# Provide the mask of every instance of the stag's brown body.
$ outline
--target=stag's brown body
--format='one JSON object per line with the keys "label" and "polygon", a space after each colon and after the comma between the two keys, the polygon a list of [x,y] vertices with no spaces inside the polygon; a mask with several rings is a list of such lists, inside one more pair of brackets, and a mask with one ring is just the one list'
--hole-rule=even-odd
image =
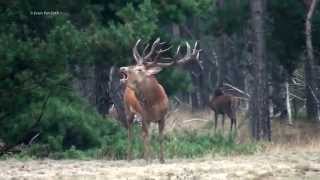
{"label": "stag's brown body", "polygon": [[[151,122],[158,123],[159,128],[160,150],[160,162],[164,162],[163,150],[163,146],[162,142],[163,138],[163,131],[165,123],[165,116],[167,112],[168,108],[168,98],[163,88],[154,77],[148,77],[136,85],[138,89],[133,89],[129,86],[126,87],[124,94],[125,109],[129,126],[128,131],[128,137],[131,141],[132,137],[132,126],[135,113],[142,117],[142,135],[144,146],[144,157],[147,161],[149,158],[149,149],[148,138],[149,134],[148,129]],[[130,160],[132,159],[131,144],[129,141],[128,159]]]}
{"label": "stag's brown body", "polygon": [[[142,135],[144,146],[144,159],[149,160],[149,139],[148,141],[149,134],[148,130],[151,122],[157,123],[159,128],[160,157],[159,158],[161,163],[164,163],[163,146],[163,132],[165,125],[165,117],[167,113],[169,104],[167,94],[162,86],[155,77],[155,74],[159,73],[163,67],[167,67],[176,64],[185,63],[196,56],[196,60],[199,56],[199,50],[196,50],[196,44],[192,54],[188,43],[187,45],[187,54],[182,58],[173,62],[167,63],[161,63],[157,62],[160,56],[165,50],[159,49],[154,55],[156,47],[161,44],[159,37],[153,44],[148,54],[144,55],[145,50],[148,50],[148,45],[144,50],[142,57],[137,50],[137,47],[140,41],[139,39],[133,49],[133,56],[137,63],[136,65],[119,68],[122,75],[121,81],[126,84],[124,95],[124,103],[128,124],[128,139],[129,143],[128,150],[128,160],[132,160],[132,127],[134,116],[135,114],[140,116],[142,121]],[[178,54],[180,48],[178,48],[177,53]]]}
{"label": "stag's brown body", "polygon": [[238,99],[235,97],[230,95],[226,95],[222,93],[222,91],[218,90],[220,91],[215,91],[215,96],[212,97],[209,102],[209,106],[215,113],[214,117],[215,121],[215,131],[217,127],[218,115],[221,114],[222,116],[222,127],[224,130],[224,124],[225,114],[229,117],[231,121],[230,130],[231,132],[234,125],[235,130],[237,126],[236,113],[236,111],[238,103]]}

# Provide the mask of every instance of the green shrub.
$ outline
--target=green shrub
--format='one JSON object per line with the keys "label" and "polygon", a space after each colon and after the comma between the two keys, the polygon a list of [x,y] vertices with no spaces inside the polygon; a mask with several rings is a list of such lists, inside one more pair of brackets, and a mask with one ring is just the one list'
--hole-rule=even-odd
{"label": "green shrub", "polygon": [[172,158],[190,158],[202,156],[206,154],[210,154],[215,155],[220,154],[220,155],[243,154],[248,154],[255,153],[256,149],[255,145],[251,144],[236,144],[234,135],[229,135],[225,137],[221,134],[201,133],[194,131],[189,132],[187,131],[180,134],[175,134],[168,136],[165,144],[166,148],[166,152],[165,153],[167,157]]}
{"label": "green shrub", "polygon": [[[258,150],[258,145],[254,144],[236,144],[234,135],[229,135],[225,137],[221,134],[203,133],[199,133],[195,131],[184,131],[186,132],[174,133],[165,136],[164,144],[165,158],[190,158],[199,157],[207,154],[218,155],[224,155],[247,154],[252,154]],[[115,141],[113,146],[103,146],[100,150],[100,156],[109,159],[126,159],[127,143],[127,139],[125,136],[124,139],[119,139]],[[134,133],[135,135],[133,139],[133,158],[142,158],[143,154],[143,143],[140,137],[140,128],[135,128]],[[153,158],[157,158],[159,153],[159,147],[158,134],[156,133],[150,137],[151,152],[150,152]]]}
{"label": "green shrub", "polygon": [[[47,157],[55,159],[63,159],[67,158],[76,159],[100,158],[107,159],[126,159],[128,143],[127,140],[127,130],[113,121],[106,119],[101,116],[81,99],[72,96],[63,98],[54,97],[50,98],[43,116],[34,130],[39,133],[39,137],[35,139],[34,144],[26,148],[19,154],[14,157],[21,159],[26,157],[35,158],[40,158]],[[216,155],[247,154],[254,153],[257,149],[257,145],[253,144],[236,144],[234,135],[224,136],[218,133],[216,134],[193,131],[186,131],[182,132],[174,132],[166,135],[164,140],[165,158],[192,158],[202,156],[208,154]],[[133,158],[142,158],[143,154],[143,144],[141,138],[141,127],[133,127]],[[150,141],[151,149],[151,155],[157,159],[159,152],[158,133],[151,133]],[[23,129],[24,123],[18,124],[16,129]],[[25,118],[29,117],[30,113],[23,116]],[[8,136],[14,136],[14,133]]]}

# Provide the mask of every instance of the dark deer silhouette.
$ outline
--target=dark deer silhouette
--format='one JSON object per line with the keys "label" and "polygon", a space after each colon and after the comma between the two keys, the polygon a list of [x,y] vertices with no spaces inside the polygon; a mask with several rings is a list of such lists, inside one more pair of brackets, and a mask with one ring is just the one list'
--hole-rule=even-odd
{"label": "dark deer silhouette", "polygon": [[212,98],[210,98],[209,102],[209,106],[215,113],[214,117],[215,121],[215,132],[217,127],[218,115],[221,114],[222,116],[222,127],[224,131],[224,124],[225,114],[230,118],[231,122],[230,131],[232,131],[234,125],[235,130],[237,126],[236,114],[236,110],[239,102],[237,98],[233,96],[229,95],[225,95],[221,89],[216,89]]}

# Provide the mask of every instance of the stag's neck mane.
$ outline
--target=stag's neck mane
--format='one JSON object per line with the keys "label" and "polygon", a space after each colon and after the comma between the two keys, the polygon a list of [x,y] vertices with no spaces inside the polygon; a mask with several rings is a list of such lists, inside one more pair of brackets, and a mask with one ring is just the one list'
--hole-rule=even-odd
{"label": "stag's neck mane", "polygon": [[157,104],[163,102],[163,100],[167,98],[163,88],[154,76],[150,76],[142,82],[138,84],[137,83],[137,88],[135,92],[136,95],[140,102],[142,102],[142,105],[148,107],[148,106],[152,106]]}

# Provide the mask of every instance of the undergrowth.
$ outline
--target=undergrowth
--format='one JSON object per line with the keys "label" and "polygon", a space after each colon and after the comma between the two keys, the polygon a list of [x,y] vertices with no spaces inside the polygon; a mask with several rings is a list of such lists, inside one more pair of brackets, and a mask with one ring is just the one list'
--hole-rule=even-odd
{"label": "undergrowth", "polygon": [[[252,154],[258,151],[260,145],[254,144],[236,144],[234,135],[223,136],[222,134],[206,133],[201,133],[194,131],[186,131],[178,133],[176,132],[166,135],[164,142],[165,158],[194,158],[206,155],[212,155],[213,157],[219,155],[225,156],[226,155],[247,155]],[[3,158],[15,158],[23,160],[26,159],[36,159],[45,157],[55,159],[79,159],[83,160],[94,159],[100,159],[113,160],[126,159],[127,145],[127,140],[125,134],[115,137],[111,140],[106,137],[106,142],[99,147],[86,150],[82,150],[76,149],[74,145],[70,148],[63,151],[48,152],[48,146],[36,144],[26,148],[20,153],[13,155],[8,155]],[[133,145],[133,156],[135,159],[139,159],[143,157],[143,145],[140,134],[140,130],[137,126],[135,129],[135,135]],[[157,159],[159,152],[158,134],[152,134],[150,141],[151,151],[150,151],[152,158]],[[46,157],[42,155],[46,153]]]}
{"label": "undergrowth", "polygon": [[[115,160],[122,159],[126,159],[127,151],[127,134],[126,130],[113,120],[106,119],[101,116],[83,100],[74,97],[66,98],[52,97],[49,101],[45,112],[42,118],[30,132],[26,136],[24,132],[28,129],[26,123],[31,121],[32,113],[21,114],[11,126],[11,131],[3,132],[0,140],[4,140],[9,143],[17,141],[17,137],[24,135],[26,138],[25,145],[17,147],[12,154],[8,153],[0,157],[1,159],[14,158],[23,160],[32,158],[33,159],[45,158],[58,159],[110,159]],[[209,154],[216,155],[251,154],[257,151],[257,144],[240,144],[236,143],[234,135],[225,136],[218,133],[211,133],[208,131],[189,131],[179,131],[166,134],[164,141],[165,158],[191,158],[198,157]],[[133,156],[135,159],[143,157],[143,144],[141,138],[141,128],[136,126],[134,129]],[[159,153],[158,132],[151,132],[150,142],[151,148],[150,152],[153,158],[157,158]],[[38,105],[34,105],[31,109],[34,114],[38,114]],[[33,137],[36,137],[31,144],[29,139]]]}

